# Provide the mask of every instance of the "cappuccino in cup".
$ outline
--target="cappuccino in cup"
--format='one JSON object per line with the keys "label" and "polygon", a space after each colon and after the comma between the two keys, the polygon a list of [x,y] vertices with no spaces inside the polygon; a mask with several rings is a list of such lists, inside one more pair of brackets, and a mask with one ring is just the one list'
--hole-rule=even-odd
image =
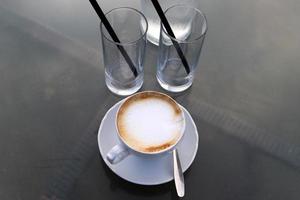
{"label": "cappuccino in cup", "polygon": [[159,153],[173,147],[181,138],[183,134],[185,126],[184,114],[178,104],[170,97],[161,93],[149,91],[145,92],[141,92],[126,99],[119,109],[116,118],[116,124],[119,136],[126,145],[132,149],[138,152],[152,154]]}
{"label": "cappuccino in cup", "polygon": [[115,121],[118,137],[121,141],[110,149],[106,155],[106,159],[112,164],[117,164],[129,155],[133,154],[141,156],[147,156],[152,155],[159,156],[166,152],[172,151],[177,145],[182,138],[185,128],[185,117],[182,109],[172,98],[165,94],[153,91],[145,91],[133,95],[125,99],[121,104],[116,115]]}

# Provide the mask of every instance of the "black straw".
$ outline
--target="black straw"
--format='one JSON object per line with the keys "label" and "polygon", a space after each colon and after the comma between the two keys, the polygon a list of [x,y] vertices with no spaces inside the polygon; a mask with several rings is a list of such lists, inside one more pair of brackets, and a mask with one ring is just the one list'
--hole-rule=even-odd
{"label": "black straw", "polygon": [[[160,5],[157,0],[151,0],[153,5],[155,8],[166,30],[168,34],[172,37],[176,39],[176,38],[173,31],[172,30],[170,25]],[[190,68],[186,59],[186,58],[183,53],[177,41],[171,38],[170,38],[179,56],[180,57],[184,67],[185,67],[186,73],[189,74],[190,72]]]}
{"label": "black straw", "polygon": [[[102,10],[98,4],[96,0],[89,0],[94,9],[104,25],[110,35],[114,41],[114,42],[119,43],[121,43],[119,39],[113,29]],[[126,51],[125,51],[124,47],[118,44],[116,44],[116,45],[120,52],[123,56],[129,66],[135,77],[137,77],[137,72],[136,68],[133,63]]]}

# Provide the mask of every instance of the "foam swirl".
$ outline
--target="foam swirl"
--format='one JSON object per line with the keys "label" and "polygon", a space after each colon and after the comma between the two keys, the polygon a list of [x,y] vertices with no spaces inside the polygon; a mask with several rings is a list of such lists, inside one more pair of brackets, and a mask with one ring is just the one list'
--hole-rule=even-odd
{"label": "foam swirl", "polygon": [[141,152],[159,152],[175,144],[182,134],[182,130],[184,127],[184,121],[182,112],[178,105],[169,97],[160,93],[150,92],[144,92],[133,96],[125,101],[118,113],[117,120],[117,124],[120,136],[121,136],[125,143],[134,149]]}

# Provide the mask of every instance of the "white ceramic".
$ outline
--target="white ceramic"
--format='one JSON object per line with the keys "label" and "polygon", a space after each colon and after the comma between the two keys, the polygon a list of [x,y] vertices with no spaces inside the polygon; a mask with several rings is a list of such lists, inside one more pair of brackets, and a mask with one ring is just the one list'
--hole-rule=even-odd
{"label": "white ceramic", "polygon": [[[108,167],[116,174],[122,178],[130,182],[143,185],[156,185],[168,182],[173,180],[173,168],[172,153],[161,156],[149,157],[143,157],[132,154],[119,163],[114,165],[110,164],[106,159],[106,155],[112,147],[119,143],[117,131],[115,125],[115,119],[117,111],[122,102],[120,101],[107,111],[106,115],[103,118],[98,133],[98,143],[101,156]],[[186,122],[185,133],[183,137],[176,147],[181,161],[183,171],[186,171],[192,163],[196,155],[198,147],[198,135],[197,128],[191,116],[185,108],[181,106],[181,107],[184,112]]]}
{"label": "white ceramic", "polygon": [[[132,154],[136,154],[136,156],[144,157],[163,156],[173,151],[177,146],[177,145],[183,137],[185,133],[185,116],[183,110],[181,113],[182,122],[182,126],[180,132],[180,136],[174,144],[160,151],[156,152],[143,152],[136,150],[128,145],[123,139],[120,135],[121,134],[117,133],[120,143],[116,145],[107,153],[106,158],[111,164],[116,164],[120,162],[128,156]],[[159,94],[171,99],[177,106],[178,104],[173,99],[165,94],[158,92],[150,91],[146,91],[138,93],[137,93],[121,101],[121,105],[118,108],[116,115],[117,116],[119,111],[124,103],[130,99],[131,98],[136,96],[141,95],[144,93],[146,94],[150,92],[150,94],[154,92],[156,96],[158,94]],[[118,130],[117,125],[116,119],[115,117],[115,122],[116,130]]]}

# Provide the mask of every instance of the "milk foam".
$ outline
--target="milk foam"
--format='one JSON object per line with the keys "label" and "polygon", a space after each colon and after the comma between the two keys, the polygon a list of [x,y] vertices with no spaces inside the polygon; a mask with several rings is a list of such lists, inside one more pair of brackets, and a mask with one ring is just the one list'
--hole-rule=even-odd
{"label": "milk foam", "polygon": [[174,107],[167,101],[157,98],[148,98],[133,102],[127,107],[122,118],[123,129],[126,133],[124,140],[131,146],[140,150],[144,150],[151,147],[155,148],[165,144],[169,144],[171,145],[176,142],[181,135],[184,124],[183,118],[181,113],[177,113]]}

